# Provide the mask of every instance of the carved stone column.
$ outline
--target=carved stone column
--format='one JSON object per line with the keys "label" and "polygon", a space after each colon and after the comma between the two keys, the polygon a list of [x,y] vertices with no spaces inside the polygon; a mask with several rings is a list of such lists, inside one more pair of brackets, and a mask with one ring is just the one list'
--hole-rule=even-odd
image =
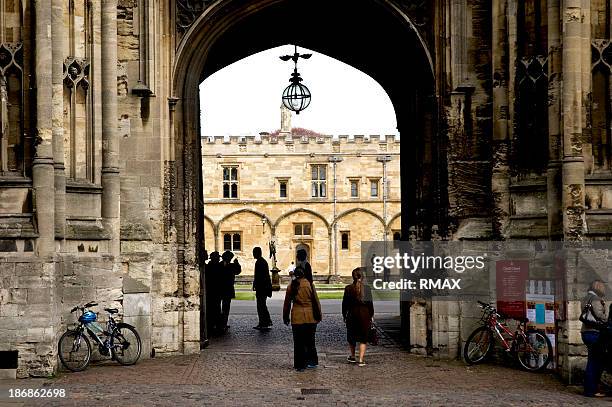
{"label": "carved stone column", "polygon": [[492,36],[493,100],[493,152],[492,189],[494,206],[493,219],[493,232],[497,238],[503,237],[508,225],[510,213],[509,173],[508,155],[509,151],[509,143],[508,130],[509,120],[508,71],[508,45],[507,14],[508,4],[507,0],[493,0],[492,7]]}
{"label": "carved stone column", "polygon": [[52,26],[52,54],[53,58],[52,67],[52,97],[53,101],[52,116],[53,149],[54,165],[55,207],[55,237],[61,239],[65,238],[66,209],[66,181],[64,159],[64,146],[63,99],[63,62],[65,57],[64,52],[64,41],[65,33],[63,17],[64,0],[52,0],[52,14],[51,18]]}
{"label": "carved stone column", "polygon": [[102,200],[102,215],[106,227],[111,234],[110,253],[118,257],[120,253],[120,187],[119,164],[119,142],[117,138],[118,117],[117,108],[117,0],[102,0],[101,31],[102,46],[101,53],[102,118],[102,185],[103,189]]}
{"label": "carved stone column", "polygon": [[563,155],[562,172],[563,188],[562,195],[563,227],[565,240],[582,240],[585,230],[585,198],[584,161],[582,149],[583,111],[582,90],[582,58],[583,2],[579,0],[564,0],[562,17],[564,34],[562,55],[563,69],[563,92],[562,96],[563,116]]}
{"label": "carved stone column", "polygon": [[549,158],[547,170],[547,202],[548,232],[549,238],[556,240],[563,236],[563,216],[561,208],[562,199],[561,188],[562,171],[561,140],[562,125],[561,110],[561,95],[562,55],[561,50],[559,0],[549,0],[548,5],[548,76],[549,83],[548,90],[548,120]]}
{"label": "carved stone column", "polygon": [[55,250],[54,213],[55,200],[54,193],[53,139],[52,128],[52,70],[51,35],[52,26],[51,15],[51,0],[40,0],[35,2],[35,70],[36,92],[36,150],[33,162],[33,184],[36,206],[36,218],[39,236],[37,244],[37,251],[39,256],[51,255]]}

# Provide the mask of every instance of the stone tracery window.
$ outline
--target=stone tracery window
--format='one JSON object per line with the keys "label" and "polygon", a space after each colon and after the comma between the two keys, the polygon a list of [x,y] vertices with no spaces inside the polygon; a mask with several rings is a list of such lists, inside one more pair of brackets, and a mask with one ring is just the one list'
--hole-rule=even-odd
{"label": "stone tracery window", "polygon": [[525,0],[518,3],[517,17],[518,41],[518,56],[516,64],[515,101],[515,113],[514,120],[515,130],[512,144],[513,170],[519,174],[531,174],[540,175],[546,171],[548,159],[548,77],[547,0]]}
{"label": "stone tracery window", "polygon": [[25,90],[28,86],[26,82],[27,78],[26,65],[24,59],[23,27],[25,18],[21,0],[0,0],[0,141],[0,175],[27,176],[32,158],[32,138],[29,134],[27,123],[29,102]]}
{"label": "stone tracery window", "polygon": [[611,167],[612,156],[611,135],[612,130],[611,103],[612,84],[609,77],[612,73],[612,44],[610,40],[594,40],[592,46],[592,60],[593,64],[592,73],[592,102],[591,106],[593,162],[595,169],[609,170]]}
{"label": "stone tracery window", "polygon": [[93,125],[93,95],[90,78],[92,47],[92,17],[89,2],[85,0],[69,0],[65,16],[67,20],[68,34],[68,40],[66,52],[68,56],[64,62],[64,163],[66,174],[69,179],[94,182],[94,156],[95,147]]}
{"label": "stone tracery window", "polygon": [[612,168],[612,45],[612,2],[608,0],[591,0],[591,35],[592,41],[591,45],[592,65],[591,107],[590,112],[591,125],[592,167],[589,172],[605,172],[609,173]]}

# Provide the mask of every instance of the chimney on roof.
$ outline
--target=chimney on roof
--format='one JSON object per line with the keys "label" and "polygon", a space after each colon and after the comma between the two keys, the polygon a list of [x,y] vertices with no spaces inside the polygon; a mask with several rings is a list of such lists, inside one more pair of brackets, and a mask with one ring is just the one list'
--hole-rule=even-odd
{"label": "chimney on roof", "polygon": [[283,134],[290,134],[292,129],[291,124],[291,111],[286,107],[284,105],[281,105],[281,122],[280,133]]}

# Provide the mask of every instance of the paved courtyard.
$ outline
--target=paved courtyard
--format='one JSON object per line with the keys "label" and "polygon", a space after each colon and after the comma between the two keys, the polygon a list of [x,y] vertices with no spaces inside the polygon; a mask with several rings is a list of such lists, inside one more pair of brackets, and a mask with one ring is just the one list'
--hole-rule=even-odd
{"label": "paved courtyard", "polygon": [[[298,406],[435,405],[439,406],[486,405],[504,406],[525,405],[610,405],[610,400],[585,399],[579,394],[580,388],[562,386],[552,375],[531,373],[495,365],[468,367],[459,361],[440,361],[408,354],[383,334],[381,345],[368,348],[366,368],[347,364],[344,332],[339,301],[323,301],[324,319],[317,332],[320,368],[300,373],[292,370],[292,341],[290,328],[282,325],[280,316],[281,300],[275,298],[270,303],[275,325],[270,332],[260,332],[251,328],[257,323],[254,301],[235,301],[232,309],[230,333],[222,338],[215,338],[207,349],[196,355],[148,359],[130,367],[122,367],[112,362],[101,362],[80,373],[61,373],[54,379],[32,379],[13,382],[0,382],[0,405],[17,406],[93,405],[100,406],[257,406],[269,404]],[[41,387],[66,388],[66,399],[10,400],[6,398],[8,387]],[[395,317],[395,304],[385,303],[376,306],[379,319],[389,321]]]}

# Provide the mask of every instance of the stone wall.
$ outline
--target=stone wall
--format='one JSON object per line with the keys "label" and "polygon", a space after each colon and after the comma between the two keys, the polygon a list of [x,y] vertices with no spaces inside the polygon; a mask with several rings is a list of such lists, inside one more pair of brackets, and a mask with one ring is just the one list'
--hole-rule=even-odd
{"label": "stone wall", "polygon": [[33,256],[20,255],[22,256],[4,256],[0,257],[0,319],[0,350],[18,350],[17,377],[36,376],[47,376],[54,373],[57,363],[57,341],[62,330],[59,305],[61,294],[61,288],[58,284],[61,274],[57,264],[50,260],[46,262]]}

